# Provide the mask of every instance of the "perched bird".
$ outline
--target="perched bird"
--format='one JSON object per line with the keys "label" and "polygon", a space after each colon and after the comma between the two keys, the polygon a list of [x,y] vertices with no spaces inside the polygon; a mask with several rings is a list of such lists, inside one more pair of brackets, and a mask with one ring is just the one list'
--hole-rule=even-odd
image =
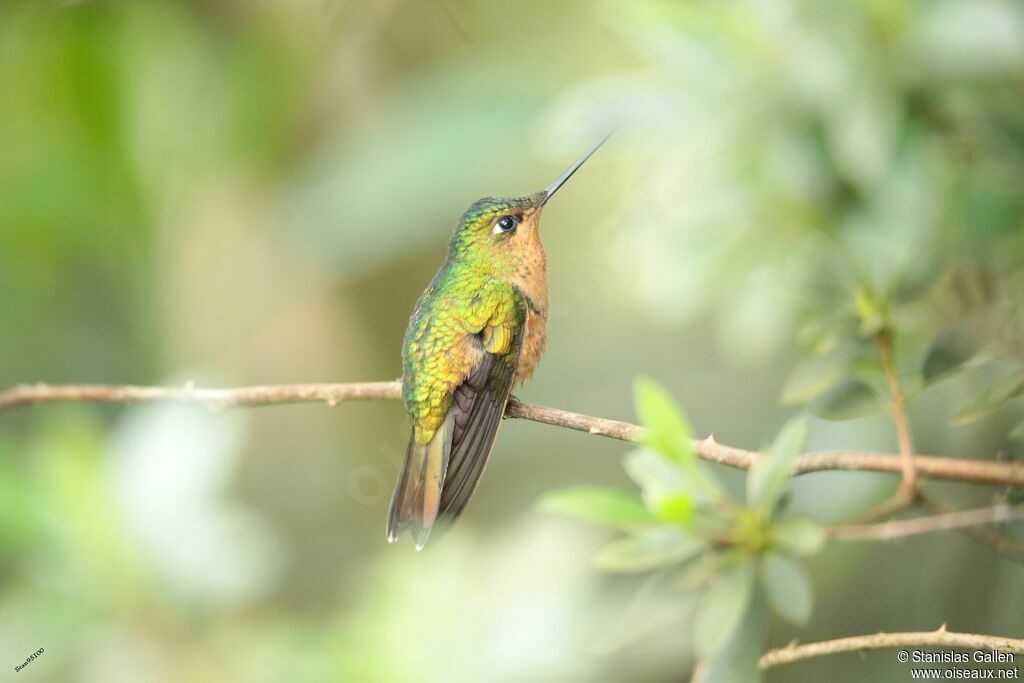
{"label": "perched bird", "polygon": [[423,548],[437,519],[452,522],[463,510],[483,472],[513,385],[531,377],[545,345],[548,298],[546,259],[539,233],[539,220],[545,204],[605,140],[600,141],[543,191],[517,198],[483,198],[473,203],[463,214],[450,241],[447,258],[415,305],[404,339],[402,388],[405,407],[412,421],[412,433],[394,491],[387,520],[387,537],[392,543],[408,528],[418,550]]}

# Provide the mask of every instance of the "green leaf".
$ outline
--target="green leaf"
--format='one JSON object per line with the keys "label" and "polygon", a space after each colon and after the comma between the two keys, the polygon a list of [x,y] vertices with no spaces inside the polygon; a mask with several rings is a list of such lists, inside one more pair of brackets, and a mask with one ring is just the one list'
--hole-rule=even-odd
{"label": "green leaf", "polygon": [[791,370],[784,383],[781,394],[781,402],[787,405],[803,404],[823,394],[843,379],[847,372],[849,360],[849,354],[845,352],[832,352],[801,361]]}
{"label": "green leaf", "polygon": [[694,488],[688,475],[682,468],[653,451],[644,448],[640,448],[627,453],[623,460],[623,467],[629,477],[644,491],[663,495],[688,490]]}
{"label": "green leaf", "polygon": [[770,451],[759,458],[750,469],[747,479],[747,501],[749,505],[769,510],[773,508],[789,479],[794,460],[803,449],[807,439],[808,425],[805,418],[799,417],[790,420],[783,428],[775,440]]}
{"label": "green leaf", "polygon": [[695,597],[689,594],[660,590],[664,572],[655,572],[646,578],[624,606],[616,611],[615,617],[602,627],[592,646],[593,651],[597,654],[606,655],[617,651],[657,631],[664,631],[674,627],[679,622],[689,616],[695,603]]}
{"label": "green leaf", "polygon": [[780,551],[791,555],[804,556],[815,554],[823,548],[826,538],[825,529],[819,524],[807,517],[795,517],[784,520],[773,525],[771,529],[771,542],[773,547]]}
{"label": "green leaf", "polygon": [[626,472],[642,489],[645,502],[651,510],[658,510],[663,501],[670,497],[684,496],[690,498],[692,503],[710,503],[721,499],[722,492],[713,478],[697,461],[685,469],[653,451],[641,448],[628,453],[624,458],[623,465]]}
{"label": "green leaf", "polygon": [[721,499],[723,492],[712,476],[696,459],[690,446],[691,430],[684,414],[662,387],[649,379],[642,377],[636,380],[634,390],[637,414],[641,423],[647,430],[645,444],[669,461],[678,465],[685,472],[686,478],[683,486],[666,490],[691,492],[696,500],[711,502]]}
{"label": "green leaf", "polygon": [[682,411],[663,388],[648,378],[640,377],[635,382],[634,387],[635,407],[640,423],[647,430],[646,443],[667,458],[682,465],[695,461],[690,445],[691,429]]}
{"label": "green leaf", "polygon": [[774,611],[783,618],[795,624],[804,624],[810,616],[812,607],[812,593],[810,583],[802,569],[793,560],[770,552],[763,559],[761,570],[761,580],[768,601]]}
{"label": "green leaf", "polygon": [[658,527],[640,531],[635,535],[613,541],[600,550],[595,557],[595,565],[600,569],[617,572],[642,572],[682,562],[695,556],[706,547],[706,541],[699,537],[687,534],[676,528]]}
{"label": "green leaf", "polygon": [[561,514],[615,528],[629,529],[657,523],[657,519],[638,499],[624,492],[615,489],[587,486],[578,486],[546,493],[538,503],[538,510]]}
{"label": "green leaf", "polygon": [[759,592],[755,591],[739,626],[728,641],[709,661],[708,675],[703,679],[708,683],[758,683],[763,680],[763,673],[759,667],[759,660],[764,648],[764,635],[767,612],[764,601]]}
{"label": "green leaf", "polygon": [[922,366],[922,377],[926,384],[934,382],[953,373],[976,355],[980,348],[980,344],[962,320],[945,328],[938,333],[926,352]]}
{"label": "green leaf", "polygon": [[1015,426],[1007,435],[1006,440],[1011,442],[1024,444],[1024,420]]}
{"label": "green leaf", "polygon": [[844,420],[876,413],[881,405],[872,387],[862,380],[852,378],[847,378],[810,403],[808,407],[815,414],[826,419],[837,420]]}
{"label": "green leaf", "polygon": [[699,656],[706,657],[716,653],[729,640],[740,624],[751,597],[754,580],[754,567],[752,561],[743,561],[730,565],[718,575],[699,603],[694,616],[693,639],[694,648]]}
{"label": "green leaf", "polygon": [[694,508],[692,498],[684,493],[664,495],[653,501],[653,511],[660,520],[680,526],[688,526],[692,523]]}
{"label": "green leaf", "polygon": [[721,562],[718,555],[710,554],[704,554],[692,561],[688,562],[669,578],[669,586],[676,591],[685,592],[697,591],[705,586],[720,566]]}
{"label": "green leaf", "polygon": [[962,425],[982,417],[992,412],[1010,400],[1024,393],[1024,371],[1023,370],[1002,378],[954,414],[950,421],[954,425]]}
{"label": "green leaf", "polygon": [[880,361],[873,357],[862,357],[852,361],[850,365],[850,372],[851,378],[862,382],[874,391],[874,397],[888,397],[888,378]]}
{"label": "green leaf", "polygon": [[856,292],[854,301],[857,314],[860,322],[859,327],[859,333],[866,337],[873,336],[884,330],[888,323],[888,303],[880,293],[870,291],[861,286]]}

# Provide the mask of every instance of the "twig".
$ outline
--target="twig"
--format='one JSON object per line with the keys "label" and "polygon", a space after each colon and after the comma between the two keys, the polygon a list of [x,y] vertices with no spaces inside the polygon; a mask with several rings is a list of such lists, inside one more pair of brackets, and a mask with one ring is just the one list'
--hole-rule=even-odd
{"label": "twig", "polygon": [[961,511],[945,512],[938,514],[876,524],[852,524],[835,527],[830,533],[830,537],[837,540],[868,541],[880,540],[885,541],[916,535],[940,531],[963,530],[973,527],[1024,519],[1024,505],[1013,506],[1004,504],[990,507]]}
{"label": "twig", "polygon": [[[942,479],[973,483],[998,485],[1006,482],[1017,482],[1024,473],[1024,463],[1012,463],[952,458],[928,455],[914,456],[914,463],[918,476],[934,479]],[[868,471],[900,474],[903,469],[897,455],[884,453],[836,451],[836,452],[811,453],[800,457],[794,468],[794,474],[833,470]],[[706,456],[697,451],[702,458]],[[733,466],[747,468],[738,464]]]}
{"label": "twig", "polygon": [[905,497],[909,499],[913,498],[915,486],[915,473],[913,457],[913,449],[905,403],[905,398],[897,378],[893,356],[893,343],[891,333],[884,330],[876,338],[884,372],[887,379],[897,436],[898,447],[903,471],[903,478],[901,484]]}
{"label": "twig", "polygon": [[[994,552],[1019,563],[1024,563],[1024,545],[994,528],[982,527],[966,527],[958,530],[964,535],[978,543],[987,547]],[[948,513],[953,510],[950,506],[925,496],[921,503],[927,508],[937,513]]]}
{"label": "twig", "polygon": [[917,500],[916,471],[913,450],[905,404],[905,398],[897,378],[893,356],[893,344],[891,332],[884,329],[875,335],[875,341],[886,378],[890,397],[893,419],[896,429],[901,477],[901,483],[896,493],[888,500],[856,518],[854,524],[865,524],[872,521],[885,518],[913,506]]}
{"label": "twig", "polygon": [[333,406],[348,400],[392,399],[401,398],[401,387],[399,381],[335,384],[265,385],[223,389],[198,388],[189,383],[181,387],[139,386],[133,385],[56,385],[38,384],[17,386],[0,394],[0,410],[39,403],[56,402],[97,402],[112,403],[167,402],[197,403],[216,411],[238,407],[249,407],[290,403],[323,402]]}
{"label": "twig", "polygon": [[800,645],[793,644],[767,652],[760,659],[760,668],[766,669],[820,656],[877,649],[923,647],[943,647],[972,650],[982,650],[1020,655],[1024,654],[1024,640],[985,635],[950,632],[944,626],[933,632],[882,633],[844,638]]}
{"label": "twig", "polygon": [[[335,384],[270,385],[220,389],[197,388],[189,384],[182,387],[164,387],[121,385],[21,385],[0,393],[0,410],[42,403],[75,402],[129,403],[162,401],[193,403],[215,410],[293,403],[323,403],[334,405],[353,400],[396,399],[401,397],[401,383],[397,381]],[[1024,486],[1024,463],[985,461],[919,455],[912,458],[918,476],[970,483],[1009,486]],[[523,419],[630,442],[643,442],[644,429],[631,423],[600,418],[511,400],[506,409],[506,417]],[[794,466],[794,475],[821,471],[838,470],[901,473],[902,465],[897,454],[845,451],[812,453],[801,456]],[[690,442],[694,451],[702,459],[740,469],[748,469],[761,456],[757,453],[720,444],[710,437]]]}

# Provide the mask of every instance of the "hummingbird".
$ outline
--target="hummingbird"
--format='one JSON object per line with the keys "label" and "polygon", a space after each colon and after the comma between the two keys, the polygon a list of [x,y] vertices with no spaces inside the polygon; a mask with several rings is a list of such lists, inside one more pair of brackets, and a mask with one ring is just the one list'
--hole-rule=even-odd
{"label": "hummingbird", "polygon": [[404,406],[411,420],[412,431],[390,504],[386,525],[388,541],[395,542],[408,528],[418,551],[425,547],[433,526],[440,518],[450,524],[462,512],[475,489],[489,457],[512,387],[531,377],[545,346],[548,309],[547,263],[539,232],[539,221],[545,205],[608,137],[604,138],[584,154],[544,190],[512,199],[488,197],[474,201],[460,218],[448,246],[447,257],[415,305],[404,338],[402,388]]}

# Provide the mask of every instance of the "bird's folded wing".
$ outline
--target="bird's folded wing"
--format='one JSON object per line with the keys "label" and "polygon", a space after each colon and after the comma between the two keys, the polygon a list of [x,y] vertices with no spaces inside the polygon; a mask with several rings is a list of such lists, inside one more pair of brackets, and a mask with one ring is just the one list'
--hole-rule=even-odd
{"label": "bird's folded wing", "polygon": [[467,377],[455,390],[450,410],[453,421],[452,444],[440,502],[439,514],[451,521],[461,513],[476,487],[488,459],[512,386],[526,319],[526,300],[517,289],[506,283],[502,283],[508,290],[498,297],[487,321],[479,334],[484,351],[480,360]]}

